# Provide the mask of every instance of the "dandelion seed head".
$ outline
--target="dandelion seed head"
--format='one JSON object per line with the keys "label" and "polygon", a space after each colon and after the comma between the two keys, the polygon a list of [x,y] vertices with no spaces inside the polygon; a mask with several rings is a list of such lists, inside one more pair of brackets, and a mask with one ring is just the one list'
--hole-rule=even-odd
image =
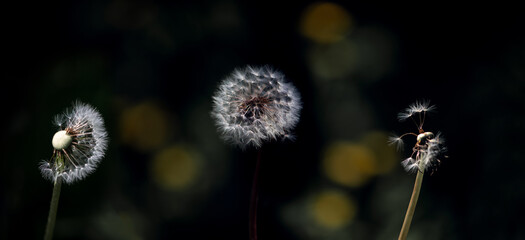
{"label": "dandelion seed head", "polygon": [[58,126],[58,130],[52,138],[53,154],[49,161],[41,161],[40,168],[42,174],[45,178],[53,181],[58,180],[62,180],[67,183],[72,183],[84,178],[96,169],[96,167],[104,155],[107,147],[107,133],[105,129],[103,120],[99,112],[89,105],[78,101],[74,103],[72,108],[68,109],[63,113],[55,116],[54,123]]}
{"label": "dandelion seed head", "polygon": [[213,98],[213,108],[211,115],[215,120],[223,139],[236,145],[243,147],[250,145],[257,147],[261,146],[262,142],[269,140],[294,138],[290,131],[298,123],[301,106],[300,96],[294,85],[284,80],[284,75],[266,66],[259,68],[247,66],[246,68],[235,70],[230,76],[223,80]]}
{"label": "dandelion seed head", "polygon": [[393,136],[389,138],[389,144],[397,144],[402,143],[402,137],[412,136],[416,136],[416,142],[413,148],[413,151],[410,157],[406,159],[401,163],[407,172],[413,172],[417,169],[422,172],[429,169],[434,170],[440,163],[439,158],[446,152],[446,148],[444,145],[444,139],[440,133],[435,134],[432,132],[424,132],[423,127],[425,120],[425,113],[434,110],[436,106],[430,105],[429,101],[417,101],[413,104],[412,104],[406,109],[398,115],[399,120],[404,120],[411,117],[419,130],[416,132],[411,132],[401,135],[401,137]]}

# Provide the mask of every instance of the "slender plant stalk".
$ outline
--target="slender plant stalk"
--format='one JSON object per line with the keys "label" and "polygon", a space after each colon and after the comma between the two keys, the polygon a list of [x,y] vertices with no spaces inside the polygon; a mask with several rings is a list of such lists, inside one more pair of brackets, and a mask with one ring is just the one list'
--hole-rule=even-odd
{"label": "slender plant stalk", "polygon": [[419,166],[422,170],[418,170],[413,190],[407,211],[404,220],[398,240],[405,240],[407,237],[412,220],[415,210],[419,195],[421,187],[424,174],[424,168],[422,168],[422,160]]}
{"label": "slender plant stalk", "polygon": [[54,230],[57,211],[60,194],[61,188],[61,180],[57,179],[54,184],[51,202],[50,205],[50,209],[47,222],[45,233],[44,240],[51,240],[53,237],[53,232]]}
{"label": "slender plant stalk", "polygon": [[[44,238],[44,240],[50,240],[53,238],[53,234],[55,226],[56,215],[57,213],[58,205],[61,189],[62,181],[60,178],[56,178],[54,182],[54,184],[52,196],[51,200],[49,213],[46,228]],[[63,159],[61,157],[57,157],[56,161],[55,159],[57,165],[63,167],[64,165]]]}
{"label": "slender plant stalk", "polygon": [[258,178],[260,166],[261,150],[259,150],[256,162],[255,170],[252,183],[251,198],[250,202],[249,223],[249,232],[250,240],[257,240],[257,216],[258,194]]}

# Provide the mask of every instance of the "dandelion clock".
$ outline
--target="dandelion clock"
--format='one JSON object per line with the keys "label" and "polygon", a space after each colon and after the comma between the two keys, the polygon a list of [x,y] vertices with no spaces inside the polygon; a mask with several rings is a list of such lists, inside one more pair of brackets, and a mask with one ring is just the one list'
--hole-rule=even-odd
{"label": "dandelion clock", "polygon": [[289,139],[293,138],[292,130],[299,121],[299,114],[302,107],[299,92],[290,82],[286,81],[283,74],[268,67],[254,67],[249,66],[236,70],[221,82],[218,89],[213,97],[213,108],[211,115],[215,121],[221,136],[224,140],[243,149],[249,147],[259,148],[253,181],[250,209],[250,239],[257,239],[256,226],[257,196],[257,185],[261,153],[260,149],[264,142],[268,141]]}
{"label": "dandelion clock", "polygon": [[279,72],[271,70],[269,67],[257,68],[247,66],[245,69],[236,70],[221,83],[218,90],[213,98],[214,103],[213,107],[212,116],[215,120],[223,139],[229,142],[244,148],[248,146],[260,147],[264,141],[289,138],[292,138],[291,130],[298,123],[301,106],[299,93],[291,83],[285,81],[284,75]]}

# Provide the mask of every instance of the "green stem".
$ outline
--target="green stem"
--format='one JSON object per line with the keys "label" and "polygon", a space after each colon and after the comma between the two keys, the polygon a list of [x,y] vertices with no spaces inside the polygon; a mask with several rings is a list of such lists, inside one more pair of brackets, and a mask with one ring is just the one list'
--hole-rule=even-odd
{"label": "green stem", "polygon": [[46,229],[45,233],[44,240],[51,240],[53,236],[53,232],[54,230],[57,211],[59,199],[61,188],[61,181],[62,180],[59,179],[55,180],[50,207]]}
{"label": "green stem", "polygon": [[422,166],[422,160],[418,168],[421,169],[417,171],[417,174],[413,190],[407,211],[404,220],[398,240],[405,240],[407,237],[408,233],[412,220],[415,210],[419,195],[421,187],[424,174],[424,166]]}
{"label": "green stem", "polygon": [[[54,182],[54,184],[52,196],[51,200],[49,213],[46,228],[44,238],[44,240],[50,240],[53,238],[53,234],[54,230],[56,217],[61,189],[62,181],[60,178],[56,178]],[[59,166],[63,166],[63,160],[61,157],[57,157],[56,162]],[[62,167],[58,168],[62,170]]]}

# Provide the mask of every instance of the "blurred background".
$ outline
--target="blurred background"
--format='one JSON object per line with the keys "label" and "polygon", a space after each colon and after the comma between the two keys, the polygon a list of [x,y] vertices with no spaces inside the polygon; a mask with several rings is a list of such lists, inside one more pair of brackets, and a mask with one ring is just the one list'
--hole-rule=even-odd
{"label": "blurred background", "polygon": [[110,1],[11,2],[3,6],[3,124],[0,187],[0,239],[37,239],[43,236],[53,184],[43,179],[37,165],[52,154],[51,138],[57,129],[51,121],[76,99],[95,106],[104,117],[111,141],[106,156],[93,174],[78,183],[62,187],[55,232],[55,239],[248,239],[248,212],[251,184],[257,153],[255,149],[240,150],[221,141],[210,115],[213,94],[221,80],[238,67],[269,65],[282,72],[300,91],[304,105],[294,141],[266,143],[261,149],[261,162],[258,229],[260,239],[320,240],[397,238],[416,176],[404,171],[399,163],[410,154],[410,140],[405,150],[397,151],[386,143],[388,135],[417,130],[411,122],[397,122],[397,114],[416,100],[429,99],[438,109],[426,119],[425,130],[443,133],[449,150],[438,171],[426,175],[408,239],[525,239],[525,176],[525,151],[523,138],[525,131],[525,44],[523,5],[468,4],[438,2],[415,5],[381,4],[372,2],[262,1]]}

